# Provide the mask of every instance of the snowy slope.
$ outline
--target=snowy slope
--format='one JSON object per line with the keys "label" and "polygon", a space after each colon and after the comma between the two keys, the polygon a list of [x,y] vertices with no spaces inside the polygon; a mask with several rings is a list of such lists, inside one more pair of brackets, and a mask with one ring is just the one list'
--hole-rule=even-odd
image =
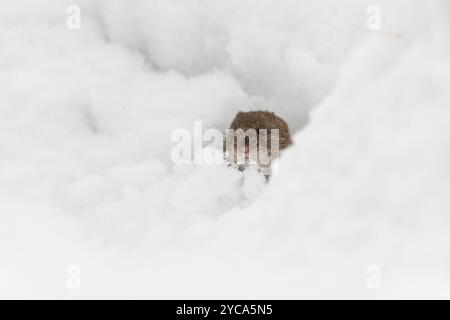
{"label": "snowy slope", "polygon": [[[449,244],[450,138],[450,9],[446,1],[377,1],[383,15],[383,29],[371,32],[366,25],[368,1],[237,1],[81,1],[82,30],[68,30],[65,25],[67,1],[44,0],[36,7],[32,1],[22,0],[7,5],[0,13],[0,297],[203,297],[301,298],[320,297],[450,297]],[[201,120],[205,127],[225,128],[237,110],[248,110],[253,106],[265,106],[283,116],[295,132],[294,146],[284,154],[277,173],[266,188],[261,178],[252,171],[241,173],[221,165],[174,166],[170,160],[172,131],[179,128],[191,129],[194,121]],[[74,270],[80,271],[81,287],[72,291],[68,285]],[[373,269],[379,286],[372,291]]]}

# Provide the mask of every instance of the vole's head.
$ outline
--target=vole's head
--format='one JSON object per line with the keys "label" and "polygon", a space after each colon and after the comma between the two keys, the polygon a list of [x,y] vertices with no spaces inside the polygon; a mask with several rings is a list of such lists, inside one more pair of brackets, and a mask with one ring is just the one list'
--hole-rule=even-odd
{"label": "vole's head", "polygon": [[[257,154],[260,148],[261,147],[267,147],[269,157],[273,154],[271,149],[272,143],[272,130],[277,129],[279,134],[277,135],[279,150],[287,148],[292,143],[288,126],[286,122],[272,112],[262,111],[251,111],[249,112],[239,112],[230,125],[230,129],[232,129],[236,132],[240,129],[244,132],[249,133],[254,132],[256,135],[256,143],[257,151],[252,154]],[[246,133],[245,138],[245,142],[242,150],[238,150],[237,136],[234,140],[234,147],[236,152],[244,152],[246,161],[253,150],[253,146],[251,142],[251,139]],[[261,135],[261,129],[267,129],[267,142],[260,139]],[[260,146],[264,141],[265,146]]]}

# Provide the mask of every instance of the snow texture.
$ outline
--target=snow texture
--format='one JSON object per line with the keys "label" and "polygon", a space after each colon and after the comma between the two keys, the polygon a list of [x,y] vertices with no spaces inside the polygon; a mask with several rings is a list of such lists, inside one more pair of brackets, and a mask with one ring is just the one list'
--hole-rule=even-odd
{"label": "snow texture", "polygon": [[[81,30],[70,30],[66,27],[67,9],[73,2],[58,0],[19,0],[2,3],[0,14],[0,298],[450,298],[450,58],[450,6],[447,0],[377,0],[382,16],[382,30],[370,30],[366,24],[371,1],[255,0],[186,1],[176,0],[75,0],[81,9]],[[267,183],[253,169],[241,172],[222,165],[175,165],[170,161],[172,131],[181,128],[192,130],[193,121],[202,121],[205,128],[225,129],[238,110],[269,109],[287,120],[294,134],[294,145],[282,155],[278,173]]]}

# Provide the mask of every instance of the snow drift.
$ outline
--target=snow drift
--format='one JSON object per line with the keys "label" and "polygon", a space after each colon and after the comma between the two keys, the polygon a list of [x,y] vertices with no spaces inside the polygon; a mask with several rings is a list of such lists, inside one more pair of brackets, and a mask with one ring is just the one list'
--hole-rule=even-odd
{"label": "snow drift", "polygon": [[[450,52],[449,5],[444,1],[377,1],[383,17],[381,30],[369,30],[366,25],[368,1],[232,1],[80,1],[82,29],[68,30],[65,24],[69,2],[52,0],[35,2],[22,0],[4,6],[0,19],[0,297],[106,298],[111,297],[179,298],[450,297],[449,249],[450,133]],[[271,109],[286,119],[295,133],[294,145],[282,156],[279,172],[266,187],[260,176],[251,171],[241,173],[221,165],[175,166],[170,162],[171,134],[177,128],[191,129],[194,121],[202,121],[205,127],[225,128],[236,112],[257,107]],[[74,269],[78,274],[79,286],[74,290],[69,284]],[[377,290],[367,285],[377,269]]]}

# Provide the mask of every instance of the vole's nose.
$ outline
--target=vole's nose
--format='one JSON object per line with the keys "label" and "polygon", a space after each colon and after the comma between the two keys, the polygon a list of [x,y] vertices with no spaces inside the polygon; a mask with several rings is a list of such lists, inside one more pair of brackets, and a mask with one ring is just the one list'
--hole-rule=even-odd
{"label": "vole's nose", "polygon": [[249,147],[246,143],[244,151],[245,153],[245,159],[248,160],[249,158]]}

